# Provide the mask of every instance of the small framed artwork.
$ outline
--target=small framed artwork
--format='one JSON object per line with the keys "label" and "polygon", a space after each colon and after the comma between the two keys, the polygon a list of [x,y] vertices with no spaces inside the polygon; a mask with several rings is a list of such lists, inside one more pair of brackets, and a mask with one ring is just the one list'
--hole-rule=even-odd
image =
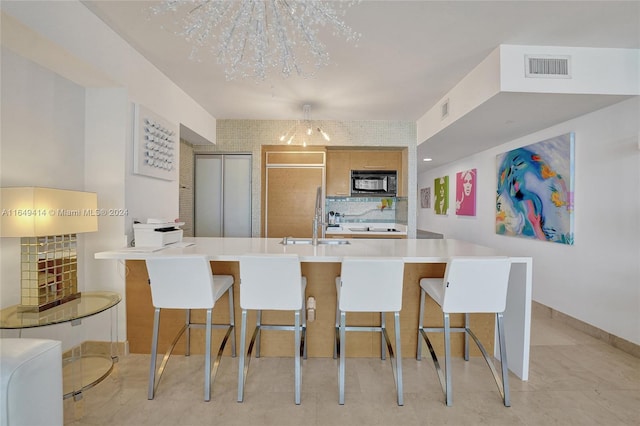
{"label": "small framed artwork", "polygon": [[143,106],[134,103],[134,140],[133,173],[159,179],[173,181],[177,179],[177,171],[179,131],[177,125],[159,116]]}
{"label": "small framed artwork", "polygon": [[475,168],[473,169],[466,170],[456,173],[456,215],[463,216],[476,216],[476,181],[477,172]]}
{"label": "small framed artwork", "polygon": [[498,234],[558,243],[570,245],[574,245],[574,133],[568,133],[506,152],[497,156],[496,234]]}
{"label": "small framed artwork", "polygon": [[420,195],[421,207],[424,208],[431,208],[431,187],[427,187],[425,188],[421,188],[420,191]]}
{"label": "small framed artwork", "polygon": [[449,197],[449,176],[442,176],[444,177],[434,178],[434,195],[435,199],[434,202],[434,206],[435,214],[440,215],[447,215],[448,211],[449,203],[448,201]]}

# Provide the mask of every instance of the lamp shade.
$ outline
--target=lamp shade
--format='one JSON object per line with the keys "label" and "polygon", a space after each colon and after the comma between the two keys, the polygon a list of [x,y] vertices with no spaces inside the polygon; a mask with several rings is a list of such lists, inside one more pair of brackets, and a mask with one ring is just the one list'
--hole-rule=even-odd
{"label": "lamp shade", "polygon": [[11,187],[0,189],[0,237],[30,237],[91,232],[98,231],[97,218],[97,193],[37,187]]}

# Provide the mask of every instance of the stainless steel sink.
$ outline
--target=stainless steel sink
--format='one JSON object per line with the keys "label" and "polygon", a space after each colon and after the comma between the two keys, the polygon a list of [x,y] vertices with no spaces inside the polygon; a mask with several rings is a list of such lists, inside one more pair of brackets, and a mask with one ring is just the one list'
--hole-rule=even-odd
{"label": "stainless steel sink", "polygon": [[[285,245],[312,245],[312,238],[298,238],[286,237],[279,243]],[[350,244],[349,240],[346,239],[328,238],[326,239],[317,239],[318,245],[341,245]]]}

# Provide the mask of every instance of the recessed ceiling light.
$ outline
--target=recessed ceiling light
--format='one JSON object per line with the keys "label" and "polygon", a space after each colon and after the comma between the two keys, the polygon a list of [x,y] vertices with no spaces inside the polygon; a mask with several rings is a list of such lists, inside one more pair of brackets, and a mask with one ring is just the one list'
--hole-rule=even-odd
{"label": "recessed ceiling light", "polygon": [[432,158],[430,158],[426,157],[428,158],[423,158],[423,161],[426,162],[432,161]]}

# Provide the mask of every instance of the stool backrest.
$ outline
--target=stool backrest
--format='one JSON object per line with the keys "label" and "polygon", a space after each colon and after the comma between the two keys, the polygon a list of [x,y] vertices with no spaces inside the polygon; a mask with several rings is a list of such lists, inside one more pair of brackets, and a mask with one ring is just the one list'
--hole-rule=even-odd
{"label": "stool backrest", "polygon": [[496,313],[505,311],[508,284],[511,265],[510,260],[506,257],[457,257],[450,260],[447,265],[443,284],[444,292],[442,308],[444,312],[456,313],[487,312]]}
{"label": "stool backrest", "polygon": [[261,254],[257,255],[244,255],[240,257],[240,305],[242,309],[271,310],[301,310],[303,296],[302,291],[302,278],[300,261],[298,256],[294,254]]}
{"label": "stool backrest", "polygon": [[215,301],[213,283],[213,276],[209,260],[204,256],[184,256],[166,257],[162,256],[145,260],[149,277],[153,306],[157,308],[192,309],[208,309],[213,308]]}
{"label": "stool backrest", "polygon": [[404,265],[403,259],[344,257],[341,265],[339,297],[339,309],[343,311],[382,312],[391,312],[400,311],[402,307],[402,297]]}

